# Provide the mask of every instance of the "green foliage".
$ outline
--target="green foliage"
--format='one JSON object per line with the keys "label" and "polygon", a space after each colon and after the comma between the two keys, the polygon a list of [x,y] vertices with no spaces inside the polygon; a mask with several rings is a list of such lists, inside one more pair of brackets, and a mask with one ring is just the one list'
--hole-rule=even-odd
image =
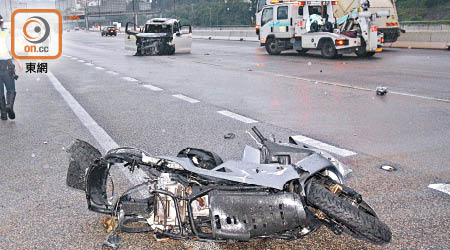
{"label": "green foliage", "polygon": [[423,21],[444,20],[448,20],[450,8],[450,0],[396,0],[396,6],[400,21]]}
{"label": "green foliage", "polygon": [[198,26],[236,25],[252,25],[254,22],[254,17],[256,2],[256,0],[253,0],[252,3],[245,2],[241,0],[153,0],[153,8],[161,10],[162,16],[180,19],[182,23]]}

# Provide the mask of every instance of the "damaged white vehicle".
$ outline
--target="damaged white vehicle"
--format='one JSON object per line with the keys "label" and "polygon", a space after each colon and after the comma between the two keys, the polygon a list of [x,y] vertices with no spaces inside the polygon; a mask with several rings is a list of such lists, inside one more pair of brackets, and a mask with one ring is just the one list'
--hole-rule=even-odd
{"label": "damaged white vehicle", "polygon": [[125,49],[135,51],[137,56],[156,55],[171,55],[177,53],[191,53],[192,37],[192,27],[188,25],[181,26],[179,20],[167,18],[154,18],[147,21],[144,27],[137,29],[135,23],[127,23],[126,28],[125,45]]}

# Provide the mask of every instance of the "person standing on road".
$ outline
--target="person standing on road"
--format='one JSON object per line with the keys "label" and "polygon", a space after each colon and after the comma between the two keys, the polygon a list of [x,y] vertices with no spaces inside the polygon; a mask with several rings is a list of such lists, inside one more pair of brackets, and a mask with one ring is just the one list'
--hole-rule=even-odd
{"label": "person standing on road", "polygon": [[[3,18],[0,14],[0,119],[3,120],[11,119],[11,120],[15,119],[15,113],[13,109],[15,99],[16,95],[15,84],[15,80],[18,78],[15,74],[15,66],[12,61],[11,50],[11,39],[10,34],[8,30],[3,28]],[[18,64],[20,72],[23,70],[23,66],[20,60],[15,59]],[[6,88],[6,100],[4,93],[4,88]]]}

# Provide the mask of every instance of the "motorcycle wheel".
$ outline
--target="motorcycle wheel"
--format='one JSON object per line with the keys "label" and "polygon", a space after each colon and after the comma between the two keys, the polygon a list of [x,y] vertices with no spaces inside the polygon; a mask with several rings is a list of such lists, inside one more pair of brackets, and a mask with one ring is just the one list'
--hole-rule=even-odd
{"label": "motorcycle wheel", "polygon": [[378,217],[372,212],[374,210],[368,211],[368,207],[359,207],[354,206],[348,201],[337,196],[322,185],[315,183],[311,183],[307,198],[309,204],[323,212],[329,217],[342,224],[351,232],[352,236],[360,236],[356,238],[362,238],[374,244],[382,244],[389,243],[393,235],[387,225],[380,221]]}

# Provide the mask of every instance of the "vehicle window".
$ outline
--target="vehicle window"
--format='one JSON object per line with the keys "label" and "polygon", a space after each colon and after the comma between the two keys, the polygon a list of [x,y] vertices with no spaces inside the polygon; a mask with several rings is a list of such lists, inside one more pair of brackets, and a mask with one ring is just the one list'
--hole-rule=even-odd
{"label": "vehicle window", "polygon": [[301,16],[303,16],[303,11],[304,7],[299,7],[298,11],[298,15]]}
{"label": "vehicle window", "polygon": [[263,10],[261,21],[261,26],[263,26],[267,23],[273,20],[273,8],[267,8]]}
{"label": "vehicle window", "polygon": [[283,20],[288,19],[288,6],[281,6],[283,7],[278,7],[277,10],[277,20]]}
{"label": "vehicle window", "polygon": [[326,6],[324,6],[324,13],[323,13],[324,15],[322,16],[322,7],[320,6],[308,6],[308,11],[310,16],[311,15],[316,14],[321,16],[323,17],[325,17],[326,13]]}
{"label": "vehicle window", "polygon": [[163,25],[147,24],[145,27],[145,32],[148,33],[171,33],[171,26],[167,25]]}
{"label": "vehicle window", "polygon": [[179,25],[176,21],[173,26],[173,32],[175,33],[179,32]]}

